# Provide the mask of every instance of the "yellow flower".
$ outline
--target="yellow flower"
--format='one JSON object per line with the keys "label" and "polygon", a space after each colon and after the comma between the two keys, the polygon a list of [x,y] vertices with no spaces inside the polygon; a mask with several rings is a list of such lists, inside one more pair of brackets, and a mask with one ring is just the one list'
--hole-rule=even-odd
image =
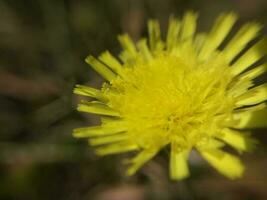
{"label": "yellow flower", "polygon": [[190,153],[193,149],[199,152],[206,161],[224,175],[232,179],[240,177],[243,173],[244,167],[240,160],[235,156],[224,151],[222,147],[226,144],[231,146],[240,152],[250,150],[256,142],[248,133],[243,131],[254,112],[264,108],[267,97],[267,84],[255,85],[253,79],[265,72],[266,68],[262,65],[250,68],[265,55],[259,50],[264,40],[260,40],[249,49],[247,44],[256,38],[261,28],[257,23],[247,23],[233,36],[226,40],[237,18],[235,14],[229,13],[220,15],[209,33],[196,33],[196,26],[197,14],[192,12],[186,12],[182,19],[170,18],[166,41],[161,40],[159,23],[153,20],[148,22],[148,45],[146,39],[142,39],[135,45],[128,35],[122,35],[118,38],[123,48],[118,60],[107,51],[101,54],[97,59],[90,55],[85,59],[106,81],[100,90],[85,86],[77,85],[73,92],[77,94],[92,97],[94,101],[82,101],[78,106],[78,111],[87,112],[101,115],[101,125],[97,126],[74,129],[74,137],[89,137],[89,144],[96,147],[96,154],[103,155],[134,151],[138,154],[126,162],[130,165],[126,174],[132,175],[144,164],[151,159],[163,148],[170,148],[170,177],[175,180],[182,179],[190,175],[187,162]]}

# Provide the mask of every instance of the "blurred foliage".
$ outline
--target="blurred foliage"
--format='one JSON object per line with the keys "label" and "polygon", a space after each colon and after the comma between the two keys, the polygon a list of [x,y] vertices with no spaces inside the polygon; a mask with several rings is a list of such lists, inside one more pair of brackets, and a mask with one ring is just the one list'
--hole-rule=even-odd
{"label": "blurred foliage", "polygon": [[230,181],[218,175],[193,153],[191,160],[192,175],[190,179],[177,183],[169,181],[167,171],[168,166],[166,153],[162,152],[155,160],[148,163],[136,176],[128,178],[124,176],[123,167],[120,162],[122,156],[96,157],[87,143],[73,138],[71,133],[73,128],[97,123],[98,119],[91,116],[77,113],[75,109],[78,98],[71,93],[75,83],[88,84],[99,87],[103,80],[84,63],[84,58],[90,53],[96,55],[107,48],[115,54],[120,50],[116,38],[119,33],[128,32],[135,39],[146,35],[146,21],[150,18],[158,18],[165,29],[170,14],[181,16],[185,10],[192,9],[200,13],[199,30],[207,30],[219,12],[232,10],[238,12],[240,16],[239,25],[248,20],[257,20],[265,25],[264,31],[266,32],[267,18],[267,2],[263,0],[236,0],[228,1],[200,0],[67,0],[0,0],[0,125],[1,129],[0,140],[0,199],[25,199],[29,200],[56,199],[137,200],[148,199],[161,200],[182,199],[238,199],[267,199],[267,174],[265,169],[267,165],[266,150],[267,143],[266,130],[255,130],[255,136],[260,140],[262,145],[256,153],[242,156],[248,168],[245,177],[236,181]]}

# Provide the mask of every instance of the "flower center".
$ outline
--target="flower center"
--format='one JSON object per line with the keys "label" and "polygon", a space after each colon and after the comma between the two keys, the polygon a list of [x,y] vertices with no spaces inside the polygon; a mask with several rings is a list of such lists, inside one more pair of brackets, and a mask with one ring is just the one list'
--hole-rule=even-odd
{"label": "flower center", "polygon": [[109,106],[120,113],[122,117],[127,122],[132,138],[142,147],[147,146],[160,145],[164,146],[172,141],[176,141],[181,146],[191,146],[195,145],[204,138],[210,137],[218,133],[225,119],[229,117],[233,108],[233,101],[231,97],[227,95],[227,86],[231,80],[231,75],[228,67],[219,56],[206,63],[198,63],[193,61],[187,62],[179,57],[162,54],[149,61],[140,60],[131,66],[126,66],[122,72],[120,77],[114,80],[108,88],[104,89],[109,101]]}

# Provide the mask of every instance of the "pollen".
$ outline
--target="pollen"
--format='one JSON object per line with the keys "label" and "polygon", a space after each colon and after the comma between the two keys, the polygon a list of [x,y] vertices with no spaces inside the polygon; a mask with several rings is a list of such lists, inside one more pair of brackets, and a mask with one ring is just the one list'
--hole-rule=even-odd
{"label": "pollen", "polygon": [[100,89],[79,85],[74,89],[74,93],[92,98],[89,100],[83,100],[78,106],[79,111],[101,115],[101,124],[97,126],[74,129],[74,137],[89,138],[90,145],[95,146],[97,154],[102,155],[130,152],[136,152],[136,156],[127,160],[128,167],[127,174],[132,175],[161,150],[165,148],[170,150],[170,179],[179,180],[185,178],[190,174],[187,162],[192,150],[198,151],[203,158],[221,173],[231,179],[241,177],[244,171],[244,167],[238,157],[226,152],[223,147],[228,144],[239,152],[252,150],[257,142],[245,129],[249,119],[255,111],[265,108],[265,102],[267,98],[267,84],[255,85],[253,79],[265,72],[266,68],[264,64],[252,68],[250,67],[265,55],[259,50],[263,43],[262,39],[242,54],[248,43],[258,36],[261,26],[255,23],[245,24],[227,44],[221,47],[237,19],[236,15],[232,13],[221,14],[217,19],[214,26],[209,33],[196,33],[197,14],[193,12],[186,12],[182,19],[170,18],[166,41],[162,40],[158,21],[152,20],[148,22],[149,39],[142,39],[135,44],[126,33],[118,37],[123,49],[117,58],[107,51],[102,53],[98,58],[89,55],[85,60],[106,80]]}

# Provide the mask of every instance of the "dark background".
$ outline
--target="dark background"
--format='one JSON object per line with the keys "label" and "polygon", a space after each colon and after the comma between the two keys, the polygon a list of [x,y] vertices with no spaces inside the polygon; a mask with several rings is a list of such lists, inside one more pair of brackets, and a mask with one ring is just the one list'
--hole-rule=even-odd
{"label": "dark background", "polygon": [[148,199],[159,200],[180,200],[207,199],[225,200],[232,199],[241,200],[267,199],[267,142],[265,130],[254,130],[254,136],[262,142],[256,152],[241,155],[247,167],[246,175],[240,180],[231,181],[218,174],[200,158],[193,153],[190,162],[191,177],[185,181],[179,182],[171,182],[168,177],[168,155],[162,153],[143,167],[135,176],[129,178],[124,176],[124,169],[121,163],[121,155],[117,156],[99,157],[95,156],[91,147],[87,146],[87,140],[79,140],[72,137],[72,128],[95,124],[99,121],[92,115],[84,115],[75,110],[79,97],[72,94],[73,87],[76,83],[100,87],[103,80],[83,61],[89,53],[95,55],[107,49],[116,54],[120,48],[116,39],[118,34],[128,32],[135,40],[146,35],[146,20],[152,18],[159,19],[164,30],[166,30],[169,14],[180,16],[188,9],[198,11],[200,16],[198,29],[202,31],[209,30],[216,16],[222,11],[236,11],[240,16],[237,28],[246,21],[253,20],[259,21],[264,25],[263,34],[267,29],[267,0],[261,0],[130,0],[0,0],[0,199],[7,200],[31,200],[35,199],[80,200],[144,200]]}

